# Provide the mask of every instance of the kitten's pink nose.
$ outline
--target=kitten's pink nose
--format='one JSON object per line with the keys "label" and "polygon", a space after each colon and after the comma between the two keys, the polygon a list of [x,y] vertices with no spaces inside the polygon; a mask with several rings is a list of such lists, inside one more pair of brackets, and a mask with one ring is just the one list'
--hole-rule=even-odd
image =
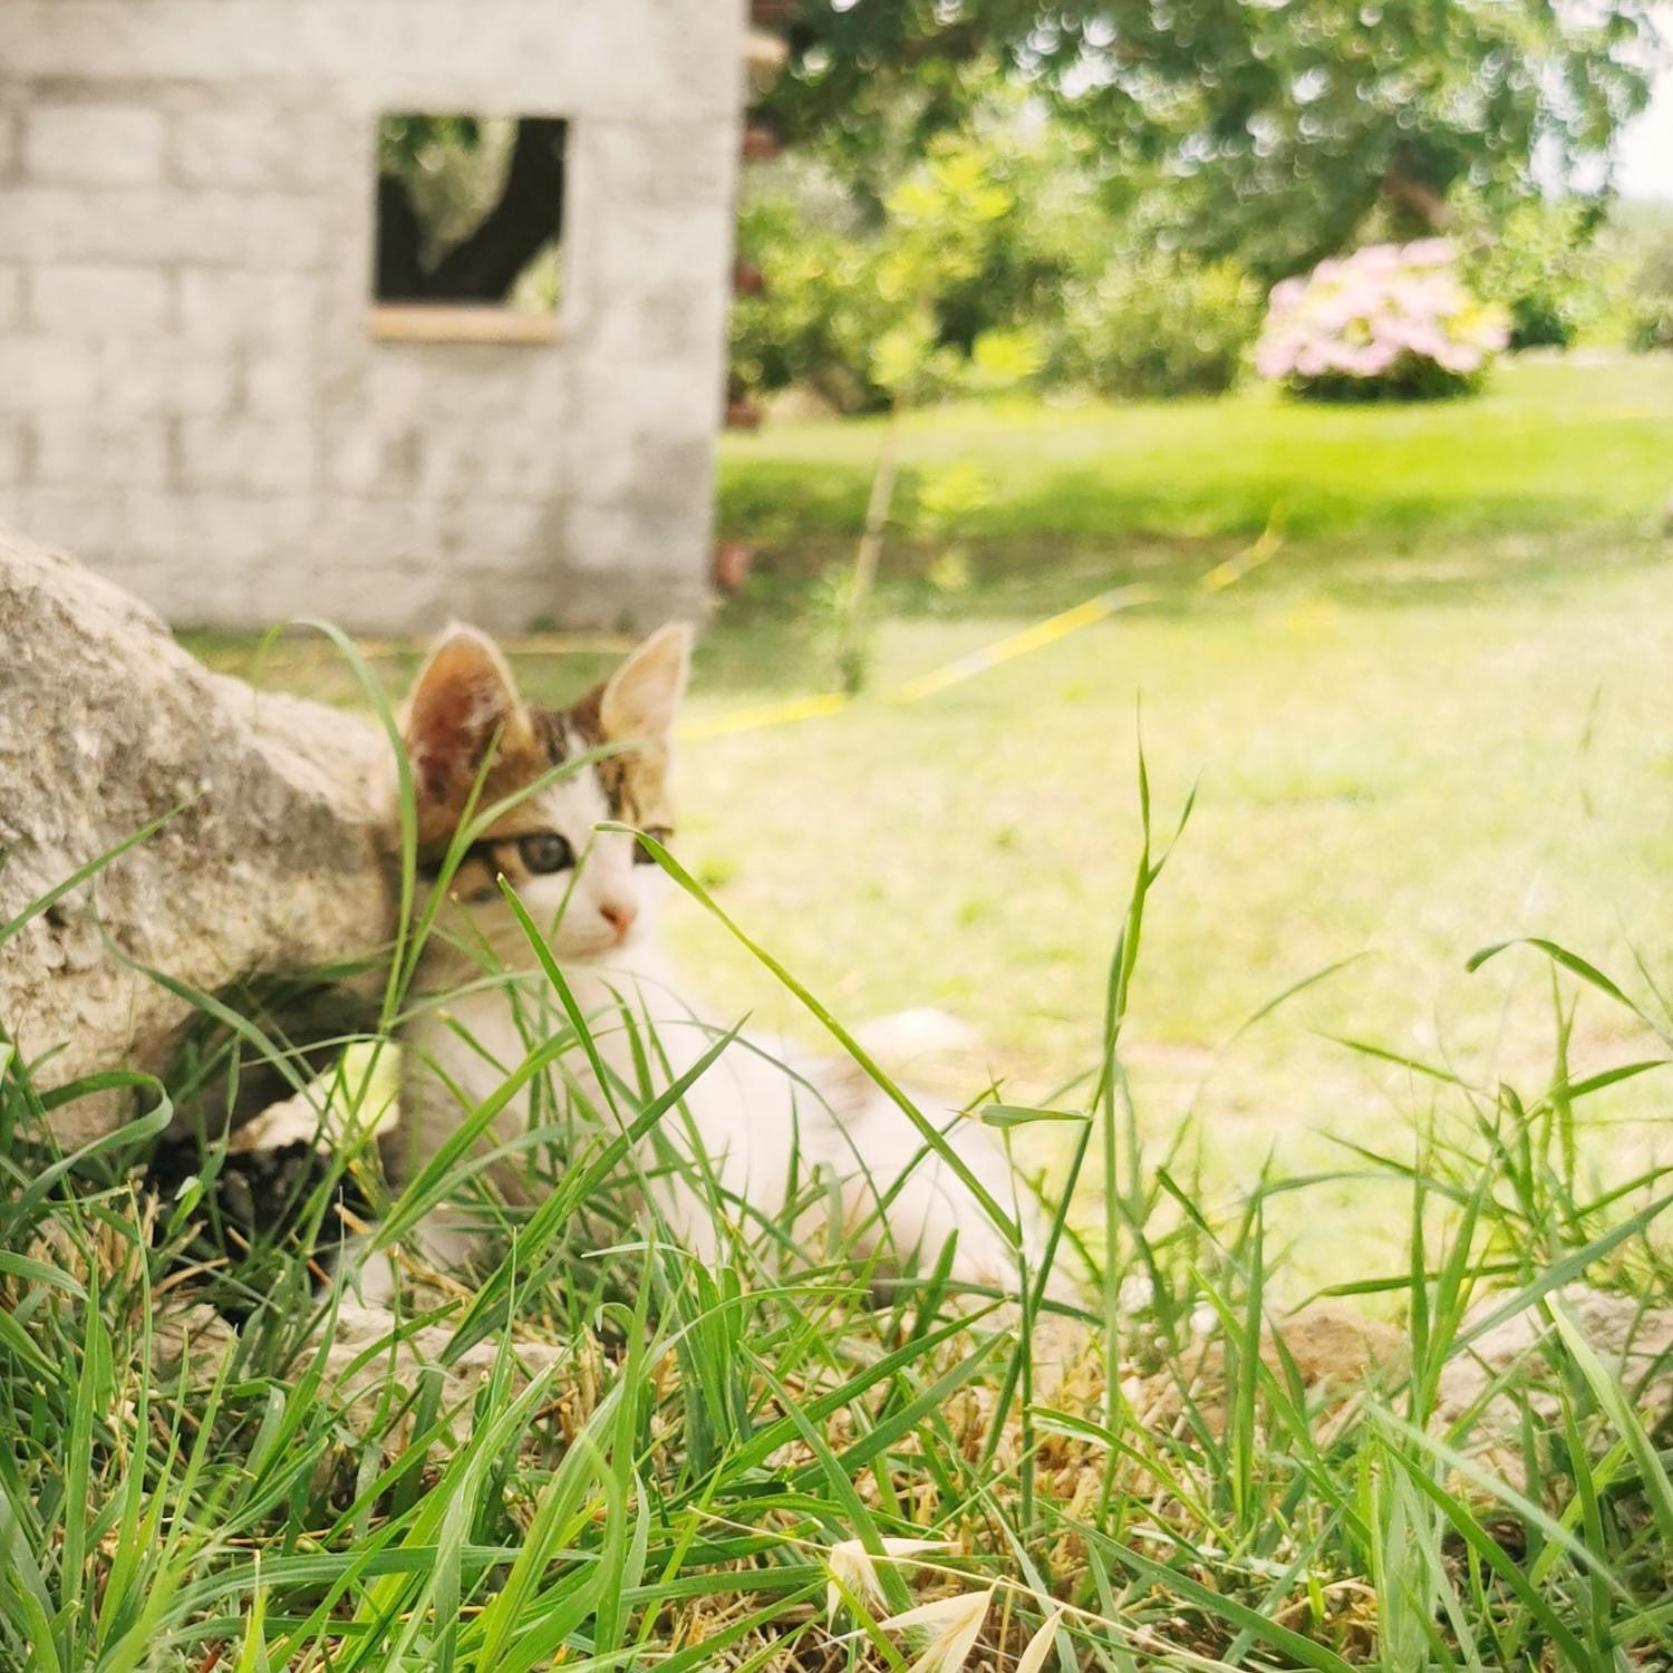
{"label": "kitten's pink nose", "polygon": [[599,909],[601,914],[613,929],[618,941],[624,939],[636,920],[637,908],[630,904],[618,902],[604,902]]}

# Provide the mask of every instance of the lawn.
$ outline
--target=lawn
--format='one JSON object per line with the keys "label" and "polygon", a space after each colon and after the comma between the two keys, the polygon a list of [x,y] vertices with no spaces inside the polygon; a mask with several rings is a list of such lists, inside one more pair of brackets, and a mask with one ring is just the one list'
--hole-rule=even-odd
{"label": "lawn", "polygon": [[[722,905],[849,1021],[932,1002],[973,1023],[987,1045],[974,1058],[921,1065],[935,1083],[967,1096],[992,1076],[1015,1098],[1044,1098],[1095,1060],[1106,965],[1138,852],[1137,740],[1141,731],[1160,825],[1198,798],[1179,850],[1153,896],[1124,1053],[1142,1125],[1163,1139],[1195,1108],[1212,1185],[1236,1189],[1272,1154],[1283,1171],[1341,1166],[1340,1139],[1404,1144],[1427,1084],[1337,1043],[1345,1037],[1491,1080],[1539,1081],[1550,1069],[1553,1023],[1545,979],[1525,957],[1466,973],[1470,953],[1512,935],[1544,934],[1633,979],[1634,950],[1664,987],[1673,976],[1673,734],[1664,694],[1673,655],[1673,573],[1659,518],[1673,475],[1673,367],[1664,360],[1510,366],[1482,400],[1423,407],[1312,410],[1251,395],[1159,406],[953,409],[907,420],[901,451],[904,517],[919,473],[956,463],[991,483],[990,502],[950,535],[969,552],[969,584],[949,591],[925,578],[941,548],[900,543],[884,566],[874,691],[833,718],[691,741],[685,752],[680,852]],[[722,472],[722,521],[762,539],[764,571],[707,635],[691,710],[697,724],[831,684],[808,574],[861,520],[876,425],[814,423],[728,440]],[[1345,1187],[1274,1212],[1296,1244],[1279,1285],[1299,1293],[1338,1268],[1347,1229],[1357,1271],[1397,1257],[1403,1212]],[[1088,594],[1140,577],[1161,597],[917,704],[888,701],[890,688]],[[697,980],[722,1006],[795,1026],[797,1012],[730,939],[683,902],[671,925]],[[1572,1051],[1590,1069],[1642,1051],[1642,1028],[1592,994],[1575,1021]],[[1613,1158],[1653,1151],[1663,1103],[1635,1085],[1598,1105]],[[522,659],[524,683],[541,698],[572,695],[606,663],[580,656]],[[1267,562],[1234,587],[1210,594],[1198,581],[1274,520],[1286,531]],[[314,654],[285,648],[287,683],[347,690]],[[1344,967],[1230,1044],[1243,1022],[1296,983],[1336,963]],[[219,660],[243,667],[246,649],[208,645]],[[387,663],[398,686],[413,658]]]}
{"label": "lawn", "polygon": [[[950,465],[974,466],[986,481],[989,497],[958,528],[1002,572],[1019,571],[1049,588],[1053,571],[1094,555],[1110,566],[1155,560],[1144,548],[1249,539],[1274,522],[1289,535],[1349,556],[1353,547],[1442,555],[1459,542],[1584,530],[1593,536],[1641,534],[1667,498],[1673,373],[1662,359],[1647,358],[1588,365],[1552,362],[1508,366],[1479,400],[1353,410],[1297,404],[1258,387],[1221,400],[1043,406],[1004,402],[911,414],[902,422],[900,515],[912,526],[920,483]],[[719,504],[723,531],[796,559],[858,535],[880,437],[880,421],[796,424],[728,438],[722,460]]]}
{"label": "lawn", "polygon": [[[827,721],[701,742],[687,754],[688,846],[731,910],[852,1016],[933,1000],[976,1022],[1018,1096],[1040,1096],[1091,1058],[1105,962],[1137,849],[1136,734],[1141,727],[1160,819],[1172,819],[1195,782],[1197,810],[1154,900],[1125,1052],[1142,1116],[1160,1133],[1194,1100],[1220,1174],[1244,1179],[1271,1147],[1294,1170],[1342,1159],[1324,1134],[1363,1139],[1428,1099],[1409,1077],[1343,1050],[1332,1034],[1521,1081],[1550,1061],[1550,1010],[1542,979],[1525,959],[1466,974],[1469,953],[1514,934],[1545,934],[1629,974],[1635,947],[1664,986],[1673,968],[1673,754],[1665,696],[1673,649],[1673,572],[1659,517],[1673,479],[1673,365],[1515,366],[1478,403],[1351,411],[1282,406],[1265,394],[1152,408],[932,413],[908,425],[906,471],[968,461],[994,485],[965,534],[980,574],[967,600],[934,596],[908,555],[880,641],[877,685],[932,667],[1067,601],[1058,569],[1074,568],[1081,594],[1140,575],[1165,589],[1165,607],[1121,615],[919,705],[869,704]],[[730,443],[721,499],[729,528],[761,528],[775,482],[828,533],[852,532],[875,434],[815,424]],[[1641,1049],[1622,1013],[1591,996],[1576,1020],[1575,1053],[1589,1068]],[[1208,595],[1195,580],[1276,516],[1287,536],[1271,561],[1232,589]],[[1311,1203],[1297,1218],[1296,1278],[1334,1265],[1344,1221]],[[1219,1056],[1241,1022],[1300,978],[1345,959],[1352,963]],[[1605,1116],[1662,1116],[1661,1098],[1636,1092]],[[1343,1202],[1368,1263],[1362,1204]]]}
{"label": "lawn", "polygon": [[[1483,401],[1423,410],[1300,412],[1256,396],[1160,409],[952,410],[912,420],[901,437],[903,518],[942,463],[992,484],[987,503],[936,538],[894,538],[881,584],[872,690],[841,712],[780,726],[720,731],[724,717],[830,686],[821,569],[859,517],[876,426],[806,425],[727,442],[723,519],[762,546],[759,571],[701,645],[676,850],[717,903],[846,1020],[936,1003],[977,1025],[982,1049],[919,1066],[937,1086],[1070,1112],[1016,1140],[1061,1185],[1076,1134],[1089,1137],[1069,1232],[1109,1258],[1089,1314],[1023,1330],[968,1330],[936,1276],[880,1299],[837,1247],[797,1254],[788,1222],[737,1242],[715,1271],[645,1231],[633,1156],[565,1152],[483,1284],[417,1291],[422,1319],[374,1322],[346,1389],[309,1332],[329,1300],[290,1244],[195,1251],[193,1177],[170,1202],[135,1197],[121,1152],[79,1158],[73,1190],[30,1144],[42,1107],[0,1045],[0,1667],[134,1669],[784,1670],[941,1669],[923,1629],[964,1630],[970,1669],[1621,1669],[1669,1665],[1673,1479],[1628,1370],[1600,1360],[1553,1286],[1581,1275],[1629,1322],[1673,1293],[1663,1176],[1673,917],[1673,762],[1665,693],[1673,651],[1673,574],[1659,519],[1673,459],[1673,370],[1650,364],[1510,367]],[[891,696],[902,682],[1110,585],[1143,576],[1149,600],[917,703]],[[687,901],[669,927],[714,1009],[814,1027],[705,911]],[[264,682],[354,702],[351,674],[318,640],[195,637],[202,656]],[[516,657],[533,695],[571,696],[608,664],[599,647]],[[1321,1285],[1345,1290],[1395,1328],[1315,1313],[1279,1348],[1266,1322]],[[1141,730],[1157,857],[1195,790],[1195,808],[1163,871],[1134,886],[1143,846]],[[206,1282],[259,1303],[237,1333],[185,1307]],[[1468,972],[1476,948],[1531,934],[1595,960],[1517,949]],[[467,1183],[440,1159],[389,1214]],[[347,1160],[339,1148],[307,1204],[323,1223]],[[1267,561],[1218,591],[1202,577],[1252,548]],[[420,649],[376,654],[392,691],[406,686]],[[1526,1332],[1492,1350],[1493,1392],[1470,1380],[1502,1323]],[[224,1359],[168,1357],[186,1325]]]}

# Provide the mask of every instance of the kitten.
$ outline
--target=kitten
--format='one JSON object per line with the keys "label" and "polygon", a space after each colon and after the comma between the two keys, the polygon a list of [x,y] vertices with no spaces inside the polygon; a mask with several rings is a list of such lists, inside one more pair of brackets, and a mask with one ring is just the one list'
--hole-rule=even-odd
{"label": "kitten", "polygon": [[[627,1017],[656,1035],[659,1090],[692,1066],[723,1032],[685,1003],[656,933],[657,907],[669,880],[633,834],[596,828],[616,820],[667,844],[672,835],[671,736],[688,677],[689,630],[669,625],[639,645],[605,682],[565,711],[540,710],[524,702],[496,645],[475,629],[453,627],[435,648],[411,692],[404,729],[416,799],[421,909],[474,794],[478,814],[570,762],[574,770],[518,800],[473,841],[447,885],[418,985],[446,1006],[422,1006],[403,1042],[411,1077],[400,1130],[384,1157],[396,1184],[411,1176],[528,1054],[527,993],[546,985],[537,955],[500,888],[501,877],[515,890],[589,1019],[605,1069],[635,1087],[644,1068]],[[968,1284],[1014,1288],[1015,1255],[966,1184],[926,1144],[905,1113],[853,1064],[816,1060],[776,1039],[738,1037],[662,1120],[657,1139],[694,1169],[662,1168],[647,1187],[672,1234],[703,1260],[723,1258],[727,1220],[751,1233],[750,1213],[776,1219],[813,1167],[829,1171],[857,1256],[878,1256],[896,1269],[934,1262],[956,1233],[952,1277]],[[1009,1213],[1018,1197],[1006,1158],[977,1122],[930,1109],[929,1116],[983,1186]],[[473,1243],[456,1218],[433,1217],[420,1239],[438,1265],[465,1264]],[[495,1117],[493,1142],[513,1145],[531,1125],[527,1090]],[[596,1107],[609,1107],[595,1069],[578,1046],[561,1069]],[[491,1173],[507,1200],[526,1201],[524,1173],[504,1160]],[[480,949],[515,979],[484,980]],[[651,1173],[654,1147],[646,1140],[640,1159]],[[614,746],[620,752],[586,761],[589,752]]]}

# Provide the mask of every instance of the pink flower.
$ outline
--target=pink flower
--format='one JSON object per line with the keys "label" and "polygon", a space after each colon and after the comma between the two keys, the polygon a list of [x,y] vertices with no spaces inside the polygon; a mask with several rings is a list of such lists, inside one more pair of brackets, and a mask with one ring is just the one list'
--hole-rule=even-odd
{"label": "pink flower", "polygon": [[1390,369],[1398,358],[1398,351],[1394,346],[1381,342],[1373,342],[1357,351],[1352,369],[1356,375],[1371,378],[1380,377]]}
{"label": "pink flower", "polygon": [[1291,370],[1293,362],[1292,346],[1287,340],[1264,336],[1257,345],[1255,356],[1255,364],[1258,375],[1269,380],[1275,380],[1287,376]]}
{"label": "pink flower", "polygon": [[1262,376],[1306,381],[1330,374],[1370,381],[1404,373],[1423,361],[1460,376],[1475,373],[1509,340],[1503,315],[1476,305],[1453,267],[1454,252],[1449,240],[1436,238],[1404,246],[1389,244],[1368,246],[1341,258],[1324,261],[1306,279],[1290,278],[1273,289],[1267,322],[1256,351],[1256,367]]}
{"label": "pink flower", "polygon": [[1462,375],[1472,373],[1480,368],[1485,357],[1482,351],[1472,345],[1448,342],[1443,349],[1431,357],[1446,370]]}
{"label": "pink flower", "polygon": [[1351,265],[1366,272],[1379,273],[1391,272],[1401,266],[1402,254],[1400,247],[1392,244],[1363,247],[1350,259]]}

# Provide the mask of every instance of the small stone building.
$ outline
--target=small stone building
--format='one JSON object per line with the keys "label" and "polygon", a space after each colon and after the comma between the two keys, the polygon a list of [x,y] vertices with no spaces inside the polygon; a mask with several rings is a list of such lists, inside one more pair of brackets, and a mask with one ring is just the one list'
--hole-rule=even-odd
{"label": "small stone building", "polygon": [[[743,0],[0,0],[0,520],[75,551],[178,623],[250,627],[308,614],[367,631],[424,631],[455,615],[498,629],[652,622],[697,611],[707,582],[713,441],[720,421],[745,32]],[[374,287],[380,119],[403,112],[565,119],[560,302],[544,317],[497,306],[380,302]]]}

